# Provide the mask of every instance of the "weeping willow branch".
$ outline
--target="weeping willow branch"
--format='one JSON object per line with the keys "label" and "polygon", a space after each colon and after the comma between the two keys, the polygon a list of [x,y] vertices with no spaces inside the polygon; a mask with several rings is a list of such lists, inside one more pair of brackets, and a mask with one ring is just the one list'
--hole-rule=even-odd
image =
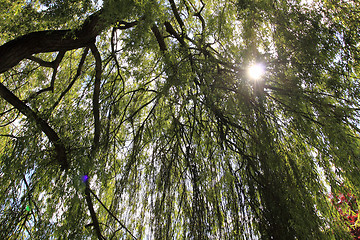
{"label": "weeping willow branch", "polygon": [[51,110],[55,109],[55,107],[59,104],[61,100],[71,88],[80,75],[81,73],[82,68],[84,64],[85,60],[89,50],[89,47],[87,47],[85,48],[79,63],[76,74],[66,89],[63,91],[58,99],[53,105],[51,109]]}
{"label": "weeping willow branch", "polygon": [[[0,73],[2,73],[17,65],[22,60],[26,58],[30,58],[39,62],[39,59],[30,56],[37,53],[62,51],[66,51],[83,47],[94,42],[95,37],[101,33],[106,28],[109,23],[100,20],[102,10],[90,15],[81,27],[76,30],[53,30],[33,32],[19,37],[0,46]],[[45,61],[42,62],[44,65]]]}
{"label": "weeping willow branch", "polygon": [[91,189],[89,189],[91,193],[103,207],[109,214],[112,217],[119,223],[121,227],[125,229],[135,240],[137,240],[137,239],[125,225],[110,211],[95,194]]}
{"label": "weeping willow branch", "polygon": [[40,117],[28,106],[16,96],[1,83],[0,84],[0,96],[13,106],[32,121],[34,121],[45,134],[54,146],[57,155],[56,156],[58,162],[61,166],[62,169],[68,169],[69,165],[67,158],[66,151],[65,147],[61,140],[55,131],[51,128],[47,122]]}
{"label": "weeping willow branch", "polygon": [[173,27],[170,22],[166,21],[165,20],[164,24],[167,32],[174,36],[182,45],[184,47],[186,47],[186,44],[184,40],[176,31]]}
{"label": "weeping willow branch", "polygon": [[50,85],[49,87],[42,89],[31,95],[30,95],[26,101],[27,101],[34,98],[35,97],[40,94],[47,91],[54,91],[54,87],[56,76],[58,69],[58,67],[64,56],[66,52],[67,51],[60,51],[57,56],[55,60],[51,62],[48,62],[34,56],[28,57],[28,59],[32,60],[38,63],[40,66],[49,67],[53,68],[53,72]]}
{"label": "weeping willow branch", "polygon": [[166,44],[165,43],[164,38],[161,34],[157,26],[154,24],[151,28],[152,31],[156,38],[161,51],[163,52],[167,50]]}
{"label": "weeping willow branch", "polygon": [[95,76],[94,88],[93,97],[93,111],[95,128],[94,133],[93,151],[94,151],[98,148],[100,136],[100,115],[99,110],[100,106],[99,102],[100,88],[101,75],[102,71],[101,58],[100,54],[95,44],[92,44],[90,48],[94,57],[96,62],[95,71],[96,71]]}
{"label": "weeping willow branch", "polygon": [[53,93],[54,88],[54,84],[55,82],[56,76],[58,69],[58,67],[63,58],[65,54],[65,51],[60,51],[57,56],[55,60],[54,61],[53,73],[52,76],[50,88]]}
{"label": "weeping willow branch", "polygon": [[92,224],[91,224],[94,228],[97,236],[99,240],[101,240],[106,239],[102,236],[100,227],[99,222],[96,215],[91,198],[90,193],[91,191],[89,187],[89,183],[87,180],[85,183],[86,185],[85,190],[85,194],[86,200],[90,214],[92,220]]}
{"label": "weeping willow branch", "polygon": [[171,7],[172,10],[177,21],[181,28],[182,32],[183,35],[185,27],[183,20],[182,22],[182,20],[178,11],[176,7],[176,5],[174,1],[175,0],[169,0]]}
{"label": "weeping willow branch", "polygon": [[54,68],[54,61],[51,62],[45,61],[42,59],[35,56],[30,56],[26,58],[37,63],[41,66],[45,67]]}

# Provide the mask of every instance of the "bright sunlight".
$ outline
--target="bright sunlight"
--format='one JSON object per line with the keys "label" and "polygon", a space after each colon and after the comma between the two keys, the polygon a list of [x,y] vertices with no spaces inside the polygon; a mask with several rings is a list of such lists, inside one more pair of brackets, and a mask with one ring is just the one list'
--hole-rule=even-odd
{"label": "bright sunlight", "polygon": [[265,65],[260,63],[257,63],[250,65],[247,72],[249,78],[253,80],[258,80],[264,75],[265,71]]}

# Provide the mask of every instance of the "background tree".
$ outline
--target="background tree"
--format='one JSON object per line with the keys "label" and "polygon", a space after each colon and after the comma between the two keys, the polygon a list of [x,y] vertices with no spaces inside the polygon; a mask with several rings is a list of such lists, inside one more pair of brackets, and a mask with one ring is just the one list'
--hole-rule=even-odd
{"label": "background tree", "polygon": [[[0,236],[6,239],[284,239],[352,239],[347,226],[327,196],[329,192],[344,192],[345,188],[355,196],[359,194],[359,96],[360,7],[358,1],[252,1],[128,0],[80,1],[68,0],[8,1],[1,2],[0,36],[0,119],[0,177]],[[247,75],[247,68],[254,63],[260,63],[267,68],[265,74],[256,81]]]}

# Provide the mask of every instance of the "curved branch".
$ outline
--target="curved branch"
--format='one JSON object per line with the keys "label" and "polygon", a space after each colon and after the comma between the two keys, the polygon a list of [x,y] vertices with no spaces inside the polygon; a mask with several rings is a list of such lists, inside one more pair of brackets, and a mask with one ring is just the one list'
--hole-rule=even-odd
{"label": "curved branch", "polygon": [[31,55],[38,53],[48,52],[65,51],[84,47],[94,42],[95,37],[101,33],[110,23],[106,23],[105,21],[100,21],[101,14],[102,10],[96,12],[89,17],[79,29],[75,30],[52,30],[33,32],[17,38],[0,46],[0,73],[2,73],[17,65],[22,59],[28,58],[35,60]]}
{"label": "curved branch", "polygon": [[45,67],[54,68],[54,61],[51,62],[45,61],[42,59],[38,57],[34,56],[30,56],[26,58],[37,63],[41,66]]}
{"label": "curved branch", "polygon": [[57,160],[61,166],[62,169],[68,169],[69,165],[67,159],[65,146],[63,144],[55,131],[49,126],[47,122],[40,117],[28,106],[16,96],[1,83],[0,84],[0,96],[6,100],[6,101],[12,105],[19,111],[31,120],[35,122],[45,134],[53,145],[54,145],[57,156],[56,155]]}
{"label": "curved branch", "polygon": [[27,58],[36,62],[41,66],[53,68],[53,72],[51,80],[50,86],[40,90],[30,95],[25,101],[26,102],[30,101],[29,100],[34,98],[44,92],[51,91],[53,92],[54,90],[54,85],[56,77],[57,71],[58,71],[58,67],[64,56],[66,52],[64,51],[60,51],[57,56],[55,60],[51,62],[48,62],[34,56],[29,57]]}
{"label": "curved branch", "polygon": [[17,65],[23,59],[27,58],[42,64],[49,66],[50,64],[31,56],[34,54],[48,52],[65,51],[85,47],[95,42],[95,37],[99,35],[104,30],[113,23],[118,23],[117,29],[127,29],[137,25],[138,21],[128,22],[122,21],[118,21],[118,19],[114,19],[111,21],[106,21],[101,17],[104,11],[102,9],[89,16],[79,28],[64,30],[50,30],[34,32],[21,36],[0,46],[0,73],[2,73]]}
{"label": "curved branch", "polygon": [[66,52],[64,51],[60,51],[57,56],[55,60],[54,59],[53,63],[54,61],[53,72],[51,80],[50,88],[53,93],[54,90],[54,85],[56,77],[56,73],[57,75],[59,65],[63,58]]}
{"label": "curved branch", "polygon": [[53,105],[51,108],[51,111],[53,111],[60,102],[62,99],[70,89],[71,89],[75,82],[79,77],[81,73],[82,68],[84,64],[86,57],[88,53],[89,47],[87,47],[85,48],[79,63],[78,66],[76,74],[66,89],[62,92],[60,96],[57,100]]}

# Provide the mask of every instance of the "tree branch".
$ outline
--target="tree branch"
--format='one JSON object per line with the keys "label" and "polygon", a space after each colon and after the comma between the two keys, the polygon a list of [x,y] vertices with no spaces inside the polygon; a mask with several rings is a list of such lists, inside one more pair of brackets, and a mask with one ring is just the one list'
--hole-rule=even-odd
{"label": "tree branch", "polygon": [[51,62],[45,61],[42,59],[35,56],[28,56],[30,57],[25,57],[28,59],[33,61],[37,63],[41,66],[45,67],[54,68],[54,61]]}
{"label": "tree branch", "polygon": [[53,145],[54,145],[57,156],[56,155],[57,160],[61,166],[62,169],[68,169],[69,165],[67,159],[65,146],[63,144],[55,131],[49,126],[47,122],[38,116],[33,110],[17,97],[0,82],[0,96],[6,100],[6,101],[12,105],[19,111],[31,120],[35,122],[45,134]]}
{"label": "tree branch", "polygon": [[66,52],[64,51],[60,51],[57,56],[55,60],[52,62],[54,62],[53,71],[52,77],[50,85],[50,88],[53,93],[54,90],[54,85],[56,77],[56,76],[60,62],[61,62]]}
{"label": "tree branch", "polygon": [[166,51],[167,48],[163,37],[160,32],[157,26],[154,24],[151,28],[152,31],[156,38],[159,45],[160,49],[162,52]]}
{"label": "tree branch", "polygon": [[99,52],[95,44],[92,44],[90,48],[95,59],[96,62],[95,71],[96,69],[94,86],[93,99],[93,105],[94,125],[95,125],[94,136],[93,151],[94,151],[98,148],[100,136],[100,118],[99,107],[100,109],[99,100],[100,90],[101,76],[102,70],[101,61],[101,57]]}
{"label": "tree branch", "polygon": [[83,67],[85,60],[89,50],[89,47],[87,47],[85,48],[79,63],[76,74],[73,79],[65,90],[63,91],[58,99],[53,105],[51,109],[52,112],[58,104],[59,104],[62,99],[71,88],[79,76],[80,76],[82,67]]}
{"label": "tree branch", "polygon": [[48,62],[34,56],[28,57],[28,59],[33,60],[38,63],[41,65],[39,66],[49,67],[53,68],[53,72],[51,80],[50,86],[40,90],[30,95],[25,101],[26,102],[27,102],[40,94],[47,91],[52,91],[52,93],[54,89],[54,85],[56,77],[56,76],[58,69],[58,67],[65,54],[65,51],[60,51],[62,52],[59,52],[55,60],[51,62]]}
{"label": "tree branch", "polygon": [[90,194],[91,191],[89,187],[89,180],[85,181],[86,186],[85,189],[85,194],[86,200],[89,210],[92,221],[92,224],[91,224],[94,228],[97,236],[99,240],[101,240],[106,239],[102,236],[100,226],[94,209]]}
{"label": "tree branch", "polygon": [[28,58],[46,65],[50,64],[30,56],[37,53],[46,52],[66,51],[83,47],[93,43],[96,36],[100,34],[110,23],[104,21],[100,21],[101,14],[101,10],[89,16],[89,17],[79,29],[75,30],[52,30],[33,32],[19,37],[0,46],[0,73],[2,73],[17,65],[22,59]]}
{"label": "tree branch", "polygon": [[174,36],[183,46],[186,46],[186,44],[184,40],[176,31],[173,27],[170,22],[166,21],[165,20],[164,24],[167,32]]}
{"label": "tree branch", "polygon": [[43,66],[50,67],[51,63],[42,60],[31,55],[38,53],[64,51],[80,48],[87,46],[95,41],[95,37],[112,24],[116,22],[118,26],[117,29],[127,29],[136,25],[139,21],[128,22],[115,20],[111,21],[106,21],[102,18],[103,8],[88,17],[80,27],[72,30],[71,29],[65,30],[50,30],[34,32],[16,38],[0,46],[0,73],[2,73],[17,65],[22,60],[26,58],[33,60]]}
{"label": "tree branch", "polygon": [[112,217],[119,223],[121,227],[125,229],[135,240],[137,240],[137,239],[125,225],[110,211],[95,194],[90,188],[91,195],[92,194],[96,199],[103,207],[109,214]]}
{"label": "tree branch", "polygon": [[184,34],[185,26],[183,21],[182,20],[176,7],[176,5],[174,1],[175,0],[169,0],[171,7],[172,10],[176,19],[179,24],[182,31],[182,34]]}

